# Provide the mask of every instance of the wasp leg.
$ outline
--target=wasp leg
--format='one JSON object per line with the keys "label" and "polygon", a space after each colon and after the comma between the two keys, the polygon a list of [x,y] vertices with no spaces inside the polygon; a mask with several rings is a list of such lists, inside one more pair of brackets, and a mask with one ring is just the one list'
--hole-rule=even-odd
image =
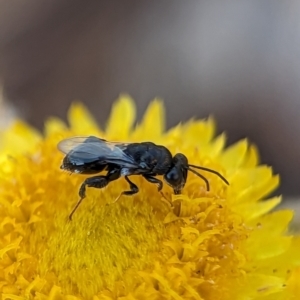
{"label": "wasp leg", "polygon": [[130,187],[130,191],[125,191],[121,192],[119,196],[115,199],[114,203],[123,195],[132,195],[138,193],[139,189],[138,188],[134,183],[129,180],[128,176],[125,176],[125,180],[129,183]]}
{"label": "wasp leg", "polygon": [[79,190],[79,194],[80,198],[71,212],[69,216],[69,220],[72,220],[72,217],[75,212],[83,200],[86,196],[86,187],[92,187],[101,189],[108,185],[111,181],[118,179],[120,177],[120,173],[119,170],[113,169],[106,174],[108,175],[102,176],[96,176],[88,178],[83,182]]}
{"label": "wasp leg", "polygon": [[162,181],[150,175],[143,175],[144,178],[151,183],[157,184],[158,188],[159,193],[162,190],[163,186],[163,185]]}
{"label": "wasp leg", "polygon": [[173,207],[173,204],[169,201],[161,190],[162,190],[163,186],[163,182],[155,177],[154,177],[150,175],[143,175],[144,178],[151,183],[157,184],[158,186],[158,190],[162,196],[163,198],[162,200],[167,203],[170,207]]}

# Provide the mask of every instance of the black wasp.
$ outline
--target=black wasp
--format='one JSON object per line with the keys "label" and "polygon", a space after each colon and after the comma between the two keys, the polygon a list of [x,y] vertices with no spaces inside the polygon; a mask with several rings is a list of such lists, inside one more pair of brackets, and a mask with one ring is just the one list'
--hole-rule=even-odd
{"label": "black wasp", "polygon": [[220,177],[229,186],[228,181],[218,172],[207,168],[188,164],[188,159],[184,154],[178,153],[173,157],[171,153],[166,147],[149,142],[133,143],[125,143],[111,142],[92,136],[88,137],[74,137],[67,139],[61,141],[58,145],[59,150],[66,154],[60,168],[74,173],[89,174],[95,174],[105,170],[107,175],[94,176],[86,179],[82,184],[79,191],[80,199],[72,211],[69,217],[71,219],[74,213],[82,201],[85,197],[86,187],[103,188],[123,175],[130,186],[130,190],[122,192],[116,200],[122,195],[131,195],[136,194],[139,190],[137,186],[128,178],[132,175],[141,175],[148,181],[158,186],[158,191],[162,190],[163,185],[162,181],[156,178],[157,175],[162,175],[167,184],[173,188],[175,194],[180,194],[187,180],[188,170],[204,180],[209,191],[209,182],[205,177],[193,169],[199,169],[213,173]]}

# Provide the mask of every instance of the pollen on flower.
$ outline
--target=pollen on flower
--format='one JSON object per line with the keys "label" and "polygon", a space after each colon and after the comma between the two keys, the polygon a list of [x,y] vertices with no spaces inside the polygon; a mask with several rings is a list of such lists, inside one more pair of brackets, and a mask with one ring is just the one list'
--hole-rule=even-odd
{"label": "pollen on flower", "polygon": [[[165,234],[164,228],[158,214],[150,204],[146,196],[143,203],[128,199],[110,205],[103,197],[113,200],[114,194],[109,188],[100,198],[94,193],[83,203],[81,208],[77,211],[71,223],[66,217],[66,212],[57,214],[52,223],[56,229],[48,239],[48,249],[41,255],[39,269],[40,274],[45,278],[49,277],[64,286],[67,293],[76,292],[87,297],[91,297],[104,288],[113,289],[115,282],[124,279],[127,286],[132,286],[132,275],[125,276],[129,269],[140,270],[150,266],[161,246],[160,244]],[[36,234],[41,234],[37,229]]]}
{"label": "pollen on flower", "polygon": [[[215,137],[215,122],[211,117],[206,120],[192,120],[166,131],[164,127],[164,109],[161,101],[156,100],[150,104],[142,121],[134,128],[136,111],[132,100],[124,94],[114,106],[105,130],[100,129],[86,108],[78,103],[72,106],[68,115],[70,127],[54,117],[46,121],[44,137],[19,120],[0,136],[0,180],[0,289],[3,299],[195,299],[203,300],[233,299],[298,299],[300,290],[298,282],[300,259],[299,251],[300,239],[288,233],[288,225],[292,218],[292,211],[269,212],[281,201],[280,197],[266,198],[279,182],[279,177],[273,174],[271,168],[259,165],[258,150],[245,140],[225,149],[225,134]],[[56,148],[57,143],[64,138],[78,135],[95,135],[108,140],[134,142],[149,140],[168,147],[172,153],[183,152],[188,158],[190,163],[213,169],[221,173],[230,183],[230,187],[214,174],[202,172],[210,184],[210,192],[200,177],[190,174],[181,195],[173,195],[172,189],[165,185],[162,196],[154,185],[137,176],[133,176],[132,180],[139,188],[139,193],[131,197],[122,196],[115,204],[114,201],[121,192],[128,189],[128,183],[122,179],[111,182],[106,189],[87,189],[87,195],[70,222],[67,217],[78,199],[78,189],[86,177],[78,174],[71,175],[59,169],[63,157]]]}

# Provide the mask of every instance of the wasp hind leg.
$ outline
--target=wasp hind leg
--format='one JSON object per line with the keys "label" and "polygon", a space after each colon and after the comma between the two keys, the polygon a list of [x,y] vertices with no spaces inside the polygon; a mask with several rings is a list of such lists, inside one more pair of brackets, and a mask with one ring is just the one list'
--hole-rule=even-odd
{"label": "wasp hind leg", "polygon": [[111,170],[104,176],[96,176],[88,178],[83,182],[79,190],[79,194],[80,198],[71,212],[69,216],[69,220],[72,220],[73,215],[83,200],[86,196],[86,187],[91,187],[100,189],[106,187],[110,182],[119,178],[120,176],[119,170]]}
{"label": "wasp hind leg", "polygon": [[138,193],[139,190],[137,186],[132,182],[130,180],[127,175],[126,177],[125,175],[125,180],[129,183],[130,187],[130,190],[129,191],[125,191],[121,192],[119,196],[115,199],[114,203],[118,201],[119,198],[123,195],[132,195]]}

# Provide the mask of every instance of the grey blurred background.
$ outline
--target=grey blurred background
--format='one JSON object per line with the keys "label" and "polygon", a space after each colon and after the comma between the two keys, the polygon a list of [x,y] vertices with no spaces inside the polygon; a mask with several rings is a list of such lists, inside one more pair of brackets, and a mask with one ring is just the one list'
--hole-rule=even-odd
{"label": "grey blurred background", "polygon": [[119,1],[39,0],[0,0],[0,79],[5,100],[6,113],[14,111],[34,125],[42,128],[44,119],[51,114],[64,118],[71,102],[78,99],[87,104],[102,125],[104,125],[112,103],[121,92],[128,92],[137,102],[140,116],[152,98],[158,96],[164,99],[168,114],[168,127],[194,116],[201,118],[211,114],[217,118],[219,131],[227,131],[230,144],[246,136],[259,146],[263,162],[274,166],[275,173],[281,173],[282,181],[280,192],[289,197],[297,199],[300,192],[300,142],[299,138],[300,124],[300,1],[198,1],[162,0],[158,1],[134,0]]}

